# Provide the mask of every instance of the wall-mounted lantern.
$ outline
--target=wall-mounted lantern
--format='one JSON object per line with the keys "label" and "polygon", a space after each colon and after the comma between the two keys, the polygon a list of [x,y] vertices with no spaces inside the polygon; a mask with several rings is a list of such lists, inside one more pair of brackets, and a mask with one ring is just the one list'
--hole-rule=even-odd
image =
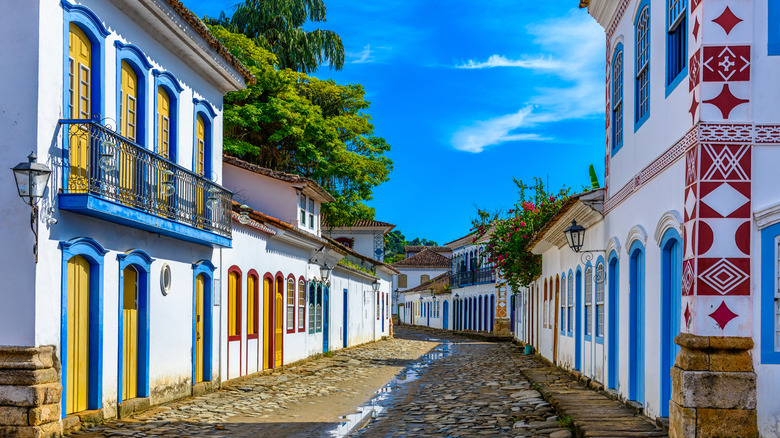
{"label": "wall-mounted lantern", "polygon": [[33,252],[35,256],[35,264],[38,260],[38,209],[37,202],[43,195],[46,189],[50,175],[52,171],[45,164],[37,163],[37,157],[33,151],[28,157],[28,162],[22,162],[12,168],[19,195],[26,203],[32,207],[31,216],[31,228],[34,234],[35,239],[33,248]]}

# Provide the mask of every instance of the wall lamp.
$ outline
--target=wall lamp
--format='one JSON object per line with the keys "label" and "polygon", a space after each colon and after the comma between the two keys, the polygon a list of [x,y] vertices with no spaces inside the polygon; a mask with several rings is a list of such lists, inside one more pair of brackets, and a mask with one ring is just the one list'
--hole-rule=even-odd
{"label": "wall lamp", "polygon": [[[576,223],[576,220],[572,220],[572,224],[564,230],[564,234],[567,240],[569,247],[576,253],[581,253],[581,260],[582,264],[586,264],[593,259],[593,253],[601,253],[606,254],[606,250],[591,250],[581,251],[584,241],[586,228]],[[604,280],[597,270],[596,274],[594,278],[597,283],[602,283]]]}
{"label": "wall lamp", "polygon": [[43,195],[46,189],[50,175],[52,171],[45,164],[37,163],[37,157],[33,151],[28,157],[28,162],[21,162],[12,168],[19,195],[25,202],[32,207],[31,216],[31,227],[35,239],[33,247],[33,251],[36,265],[38,261],[38,209],[37,202]]}

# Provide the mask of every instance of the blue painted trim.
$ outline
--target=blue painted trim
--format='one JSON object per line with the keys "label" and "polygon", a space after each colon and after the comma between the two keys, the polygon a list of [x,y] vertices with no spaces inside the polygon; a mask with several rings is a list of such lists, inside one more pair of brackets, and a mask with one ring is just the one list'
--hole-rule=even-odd
{"label": "blue painted trim", "polygon": [[153,118],[154,116],[153,150],[159,154],[158,146],[159,138],[158,96],[157,90],[161,87],[165,90],[169,97],[170,101],[170,123],[169,130],[170,140],[169,150],[170,148],[169,160],[178,164],[178,144],[179,118],[180,94],[184,89],[174,75],[168,72],[163,72],[157,69],[153,69],[152,72],[154,79],[154,88],[153,93],[154,105]]}
{"label": "blue painted trim", "polygon": [[[63,35],[62,82],[63,86],[62,101],[63,114],[67,119],[74,116],[67,113],[69,106],[69,56],[69,23],[74,23],[83,31],[92,44],[92,78],[91,91],[92,103],[90,118],[99,118],[105,116],[105,98],[106,94],[105,87],[105,39],[110,33],[95,14],[86,7],[79,5],[73,5],[67,1],[62,0],[60,4],[63,10]],[[63,177],[62,182],[63,188],[67,190],[67,186],[69,170],[69,136],[62,135],[63,160],[62,167]]]}
{"label": "blue painted trim", "polygon": [[342,348],[348,348],[348,289],[344,287],[343,292],[343,298],[342,309],[343,313],[342,317],[343,321],[342,334]]}
{"label": "blue painted trim", "polygon": [[768,0],[767,20],[768,22],[768,56],[780,55],[780,0]]}
{"label": "blue painted trim", "polygon": [[[650,0],[642,0],[637,10],[638,12],[634,24],[634,33],[635,45],[634,52],[635,56],[634,59],[635,63],[634,73],[634,118],[635,122],[634,133],[640,128],[649,117],[651,110],[651,64],[652,56],[651,52],[652,28],[652,19],[650,5]],[[647,49],[648,57],[648,62],[647,71],[648,75],[647,86],[647,110],[643,116],[639,118],[639,86],[636,78],[636,74],[639,68],[637,56],[639,52],[638,46],[639,42],[637,35],[637,24],[644,8],[648,8],[648,45]]]}
{"label": "blue painted trim", "polygon": [[688,77],[688,66],[686,65],[683,69],[677,76],[670,84],[666,86],[665,91],[665,97],[668,97],[676,88],[678,84]]}
{"label": "blue painted trim", "polygon": [[[574,303],[568,302],[568,296],[569,298],[568,290],[569,284],[567,284],[566,295],[567,295],[567,337],[574,337],[574,332],[573,328],[574,322],[575,304],[576,306],[575,289],[572,285],[572,298],[575,302]],[[567,279],[568,283],[574,283],[574,272],[571,268],[569,270]]]}
{"label": "blue painted trim", "polygon": [[630,256],[629,263],[629,316],[630,320],[629,329],[629,399],[644,404],[644,383],[645,371],[644,348],[645,338],[644,334],[645,324],[645,261],[644,257],[645,249],[641,241],[635,240],[632,244],[629,251]]}
{"label": "blue painted trim", "polygon": [[600,333],[598,329],[598,319],[596,290],[595,277],[599,264],[603,265],[603,273],[604,295],[603,299],[605,326],[606,328],[606,320],[608,316],[606,304],[607,302],[607,289],[606,285],[607,267],[603,256],[599,255],[594,268],[594,288],[593,292],[594,306],[594,325],[593,330],[595,333],[596,342],[602,344],[604,343],[604,328]]}
{"label": "blue painted trim", "polygon": [[760,318],[761,322],[760,330],[761,342],[761,364],[780,364],[780,351],[775,351],[774,345],[775,341],[775,281],[776,276],[775,265],[776,261],[775,240],[780,233],[780,222],[761,230],[761,291],[760,300],[761,314]]}
{"label": "blue painted trim", "polygon": [[605,273],[608,277],[608,288],[605,292],[607,295],[606,323],[608,323],[608,358],[607,365],[609,370],[608,375],[608,388],[614,389],[618,389],[619,371],[619,269],[619,258],[617,252],[613,250],[609,255]]}
{"label": "blue painted trim", "polygon": [[192,169],[194,173],[197,168],[197,153],[195,153],[197,145],[197,117],[199,113],[203,117],[205,125],[204,142],[204,170],[206,178],[210,178],[212,173],[213,149],[213,126],[214,118],[216,118],[217,114],[213,107],[208,101],[195,98],[193,98],[194,107],[193,126],[193,156]]}
{"label": "blue painted trim", "polygon": [[[625,133],[625,97],[624,93],[625,77],[625,63],[623,59],[624,55],[624,47],[622,43],[618,43],[615,49],[612,60],[612,96],[614,99],[615,92],[614,88],[616,75],[615,70],[616,61],[619,55],[622,61],[621,64],[621,88],[620,93],[623,104],[621,108],[622,113],[621,116],[622,125],[621,129],[624,135]],[[612,139],[611,158],[622,148],[623,143],[622,139],[619,143],[615,143],[616,131],[616,120],[614,112],[614,102],[611,101],[612,108],[610,108],[611,126]]]}
{"label": "blue painted trim", "polygon": [[669,33],[672,18],[669,14],[669,0],[667,0],[665,9],[666,19],[666,60],[665,97],[668,97],[676,87],[683,79],[688,77],[688,19],[687,2],[684,1],[680,3],[683,9],[683,18],[680,24],[682,28],[680,33],[684,46],[682,52],[683,54],[684,66],[675,78],[671,78],[670,65],[676,49],[673,48],[674,38],[673,34]]}
{"label": "blue painted trim", "polygon": [[575,272],[575,305],[574,309],[575,313],[575,326],[573,332],[574,332],[575,348],[575,370],[582,370],[582,323],[583,301],[583,288],[582,290],[583,275],[581,267],[577,265]]}
{"label": "blue painted trim", "polygon": [[145,54],[137,47],[131,44],[124,44],[116,40],[114,44],[117,50],[116,57],[116,108],[117,132],[123,132],[122,127],[123,123],[121,111],[121,65],[123,61],[127,62],[136,74],[138,81],[138,86],[136,139],[136,143],[141,146],[148,149],[154,149],[147,146],[148,105],[147,104],[148,97],[149,71],[153,66],[148,60]]}
{"label": "blue painted trim", "polygon": [[102,409],[103,350],[103,298],[104,256],[108,251],[96,241],[88,237],[80,237],[65,241],[60,241],[59,248],[62,252],[61,271],[61,308],[60,327],[61,373],[62,392],[61,401],[62,405],[61,414],[62,419],[66,416],[65,412],[67,388],[67,356],[68,352],[67,339],[67,309],[68,261],[75,256],[83,256],[90,264],[89,330],[90,334],[89,342],[88,387],[88,409]]}
{"label": "blue painted trim", "polygon": [[328,352],[329,350],[329,307],[330,303],[329,290],[329,286],[325,285],[322,288],[323,295],[322,308],[322,316],[323,320],[322,325],[323,330],[322,345],[323,353]]}
{"label": "blue painted trim", "polygon": [[138,300],[138,321],[139,331],[138,360],[139,364],[137,380],[138,386],[137,391],[138,397],[150,397],[149,378],[150,334],[150,308],[149,310],[151,283],[151,265],[154,260],[144,250],[136,249],[116,256],[119,262],[118,303],[118,357],[117,368],[118,372],[117,387],[117,397],[118,403],[123,403],[123,346],[124,320],[123,316],[124,292],[124,271],[128,266],[132,266],[139,272],[138,283],[139,287]]}
{"label": "blue painted trim", "polygon": [[[590,260],[585,265],[584,274],[589,268],[591,271],[591,294],[590,315],[588,315],[588,307],[585,298],[585,293],[587,289],[585,282],[587,280],[587,276],[583,274],[583,327],[584,337],[586,341],[592,341],[594,328],[597,322],[594,318],[595,314],[595,284],[594,280],[595,270]],[[588,333],[587,329],[587,325],[589,318],[591,322],[591,333]]]}
{"label": "blue painted trim", "polygon": [[660,244],[661,254],[661,353],[660,361],[661,377],[661,417],[669,417],[669,401],[671,397],[672,386],[669,372],[674,365],[675,358],[680,348],[674,341],[675,336],[680,332],[682,283],[682,238],[675,228],[670,228],[664,234]]}
{"label": "blue painted trim", "polygon": [[59,209],[76,212],[126,226],[164,235],[178,239],[211,247],[215,246],[232,247],[232,239],[209,231],[196,228],[142,211],[131,207],[113,202],[92,194],[80,193],[59,193]]}
{"label": "blue painted trim", "polygon": [[192,369],[191,374],[192,378],[191,383],[195,385],[195,358],[196,336],[196,324],[195,317],[196,313],[197,279],[198,275],[202,274],[206,277],[204,292],[204,348],[203,371],[203,381],[211,381],[213,376],[213,311],[213,298],[214,294],[213,287],[214,283],[213,274],[216,268],[210,261],[205,259],[192,264],[193,273],[192,317],[192,355],[191,359]]}
{"label": "blue painted trim", "polygon": [[568,307],[567,304],[566,281],[566,274],[562,273],[560,276],[559,291],[561,299],[560,302],[561,306],[560,311],[560,319],[561,323],[560,328],[560,335],[565,336],[566,334],[566,315]]}

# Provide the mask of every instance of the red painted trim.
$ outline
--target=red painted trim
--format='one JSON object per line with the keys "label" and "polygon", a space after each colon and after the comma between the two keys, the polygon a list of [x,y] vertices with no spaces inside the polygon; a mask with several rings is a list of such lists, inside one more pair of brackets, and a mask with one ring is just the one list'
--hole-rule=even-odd
{"label": "red painted trim", "polygon": [[[249,277],[253,277],[256,279],[255,286],[255,290],[251,291],[247,289],[247,303],[249,300],[249,295],[248,294],[252,293],[255,297],[254,301],[255,325],[254,330],[254,334],[249,334],[250,331],[248,325],[246,330],[247,334],[247,340],[252,339],[259,339],[259,297],[260,281],[259,275],[255,269],[251,269],[247,274],[247,280]],[[250,308],[247,308],[248,313]],[[247,323],[249,318],[247,317]]]}
{"label": "red painted trim", "polygon": [[[228,335],[228,341],[240,340],[242,333],[242,320],[241,316],[242,312],[242,285],[243,277],[241,269],[234,265],[228,269],[228,275],[235,273],[239,276],[236,283],[236,297],[237,301],[235,307],[236,311],[237,333],[236,335]],[[228,288],[228,300],[231,300],[230,291]],[[228,312],[230,308],[230,301],[228,301]],[[228,322],[230,319],[230,315],[228,315]],[[228,332],[229,334],[229,327]]]}
{"label": "red painted trim", "polygon": [[[273,331],[274,300],[275,288],[275,277],[268,271],[263,277],[263,286],[265,286],[265,280],[269,278],[270,282],[269,293],[267,297],[265,294],[265,288],[263,288],[263,298],[265,306],[269,309],[268,315],[271,317],[264,321],[263,327],[264,333],[268,331],[268,343],[267,347],[268,351],[268,356],[263,356],[269,367],[263,367],[263,369],[270,369],[274,368],[274,360],[273,356],[274,352],[274,339],[275,337]],[[265,355],[265,346],[263,346],[263,351]]]}
{"label": "red painted trim", "polygon": [[[307,307],[306,303],[307,291],[307,286],[305,278],[302,276],[300,276],[296,285],[296,290],[302,281],[304,285],[303,291],[303,295],[304,301],[302,306],[303,308],[303,312],[302,321],[299,319],[297,331],[300,333],[306,331],[306,313]],[[301,307],[298,296],[296,296],[296,313],[300,306]],[[301,322],[304,324],[301,327]]]}
{"label": "red painted trim", "polygon": [[286,333],[289,334],[296,332],[296,321],[298,290],[298,284],[294,275],[295,274],[290,273],[287,277],[285,284],[287,291],[286,295],[284,295],[285,303],[285,324],[290,322],[287,317],[287,313],[289,310],[289,296],[290,292],[289,287],[289,280],[293,279],[293,287],[292,291],[293,297],[293,307],[292,324],[287,324]]}
{"label": "red painted trim", "polygon": [[[281,284],[281,291],[283,310],[285,305],[284,300],[285,295],[284,294],[285,283],[284,276],[281,272],[278,272],[276,277],[277,283],[275,293],[279,293],[279,284]],[[281,338],[281,344],[279,348],[281,352],[281,361],[280,366],[284,366],[284,335]],[[275,308],[272,316],[274,331],[273,330],[274,338],[274,343],[275,341],[276,310]],[[273,348],[274,355],[273,368],[275,368],[275,343]],[[282,324],[284,324],[284,312],[282,312]],[[274,306],[275,304],[275,295],[274,297]],[[284,325],[282,331],[284,334]]]}

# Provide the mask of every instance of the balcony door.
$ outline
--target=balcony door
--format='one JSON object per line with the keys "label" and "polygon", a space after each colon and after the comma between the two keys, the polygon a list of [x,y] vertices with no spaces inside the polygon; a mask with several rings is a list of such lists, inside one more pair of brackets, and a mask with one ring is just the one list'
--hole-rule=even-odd
{"label": "balcony door", "polygon": [[[92,99],[91,93],[92,79],[91,63],[92,59],[92,45],[85,33],[75,23],[70,23],[69,30],[69,82],[68,117],[74,119],[90,119]],[[88,131],[85,125],[69,124],[69,131],[68,153],[69,167],[68,190],[73,193],[82,193],[87,191],[89,186],[88,181]]]}
{"label": "balcony door", "polygon": [[[122,61],[120,77],[120,135],[135,143],[137,142],[138,120],[138,79],[136,73],[127,61]],[[119,146],[118,155],[118,161],[120,200],[128,204],[133,204],[135,200],[136,172],[134,148]]]}

